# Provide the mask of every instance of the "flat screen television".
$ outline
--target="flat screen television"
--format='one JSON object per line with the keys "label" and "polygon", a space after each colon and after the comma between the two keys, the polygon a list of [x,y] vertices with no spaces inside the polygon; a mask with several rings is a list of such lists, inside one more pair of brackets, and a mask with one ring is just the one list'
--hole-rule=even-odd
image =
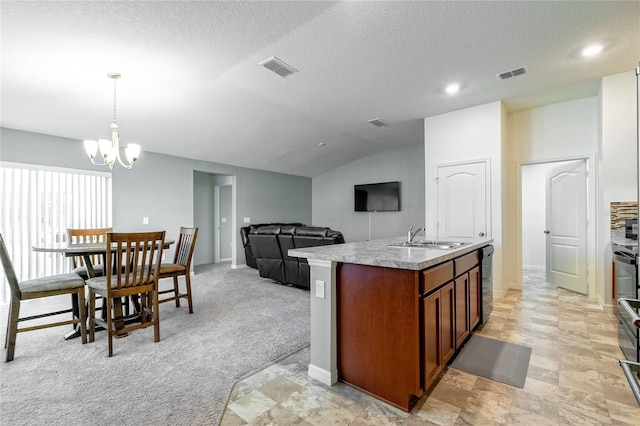
{"label": "flat screen television", "polygon": [[356,185],[354,187],[355,212],[373,212],[396,211],[400,211],[399,192],[399,181],[391,182]]}

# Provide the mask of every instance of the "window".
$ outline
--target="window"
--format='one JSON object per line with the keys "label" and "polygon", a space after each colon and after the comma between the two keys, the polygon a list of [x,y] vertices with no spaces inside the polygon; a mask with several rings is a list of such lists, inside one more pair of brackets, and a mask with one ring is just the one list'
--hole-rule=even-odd
{"label": "window", "polygon": [[[112,179],[109,173],[14,163],[0,162],[0,229],[19,280],[23,280],[70,271],[70,260],[60,254],[52,253],[37,253],[32,250],[33,245],[67,241],[67,228],[98,228],[112,226]],[[9,293],[6,276],[0,294],[0,300],[5,302]]]}

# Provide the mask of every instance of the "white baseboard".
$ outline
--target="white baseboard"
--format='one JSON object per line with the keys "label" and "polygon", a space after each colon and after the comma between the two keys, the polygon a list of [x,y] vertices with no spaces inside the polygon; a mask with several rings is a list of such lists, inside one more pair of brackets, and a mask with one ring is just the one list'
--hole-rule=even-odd
{"label": "white baseboard", "polygon": [[308,371],[308,375],[312,378],[321,382],[326,385],[331,386],[337,382],[337,371],[333,376],[331,372],[311,364],[309,364]]}
{"label": "white baseboard", "polygon": [[241,269],[249,267],[245,264],[239,264],[233,265],[232,263],[231,268],[234,269]]}

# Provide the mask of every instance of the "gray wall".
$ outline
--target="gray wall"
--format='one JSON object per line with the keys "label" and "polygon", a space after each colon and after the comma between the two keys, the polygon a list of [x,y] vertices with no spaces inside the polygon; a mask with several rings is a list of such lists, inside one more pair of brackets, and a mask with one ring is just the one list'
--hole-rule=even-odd
{"label": "gray wall", "polygon": [[[253,223],[273,221],[311,222],[311,199],[312,181],[308,178],[275,173],[142,151],[139,161],[132,170],[125,170],[118,165],[112,170],[113,184],[113,228],[125,232],[136,231],[167,230],[167,238],[177,240],[180,226],[194,226],[194,171],[234,176],[236,209],[235,214],[236,264],[245,264],[244,253],[239,236],[239,227],[243,226],[243,217],[250,217]],[[108,171],[108,167],[93,166],[84,152],[82,141],[41,134],[0,128],[0,160],[90,170]],[[151,218],[149,225],[141,225],[144,216]]]}
{"label": "gray wall", "polygon": [[[420,141],[416,145],[378,152],[370,156],[362,158],[313,178],[313,224],[319,226],[327,226],[342,232],[347,242],[368,240],[369,236],[369,219],[371,214],[371,239],[406,235],[408,228],[413,224],[424,225],[425,215],[425,176],[424,143]],[[400,181],[400,211],[371,213],[354,211],[354,184]]]}

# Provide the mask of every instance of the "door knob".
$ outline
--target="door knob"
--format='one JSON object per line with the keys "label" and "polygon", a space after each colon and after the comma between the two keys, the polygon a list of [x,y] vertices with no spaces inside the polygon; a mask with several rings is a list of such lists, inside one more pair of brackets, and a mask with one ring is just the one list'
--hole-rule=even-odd
{"label": "door knob", "polygon": [[485,235],[485,233],[484,232],[480,232],[479,235],[480,237],[484,237]]}
{"label": "door knob", "polygon": [[544,233],[546,234],[550,234],[550,231],[549,230],[545,230]]}

